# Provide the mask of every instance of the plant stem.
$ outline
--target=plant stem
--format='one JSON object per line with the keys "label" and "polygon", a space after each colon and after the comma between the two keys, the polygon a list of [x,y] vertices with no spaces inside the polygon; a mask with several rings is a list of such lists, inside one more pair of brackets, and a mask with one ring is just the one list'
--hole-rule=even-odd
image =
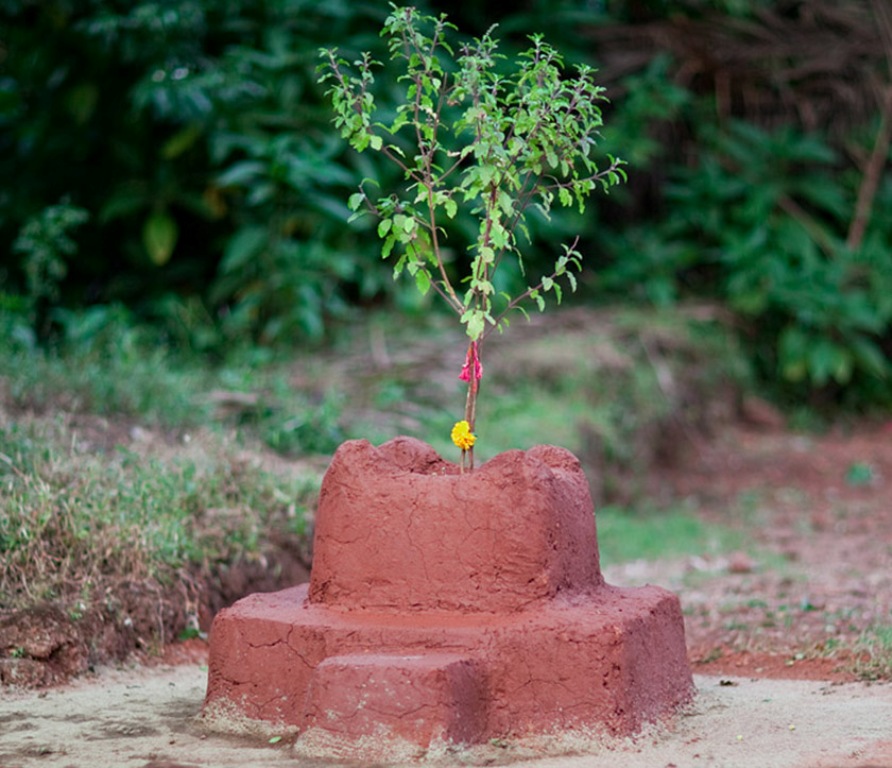
{"label": "plant stem", "polygon": [[[469,370],[468,387],[465,410],[465,419],[468,423],[470,431],[473,433],[475,428],[477,398],[479,390],[479,381],[477,373],[480,356],[479,347],[479,343],[471,342],[468,351]],[[467,450],[469,470],[473,470],[474,466],[474,450],[473,445]]]}

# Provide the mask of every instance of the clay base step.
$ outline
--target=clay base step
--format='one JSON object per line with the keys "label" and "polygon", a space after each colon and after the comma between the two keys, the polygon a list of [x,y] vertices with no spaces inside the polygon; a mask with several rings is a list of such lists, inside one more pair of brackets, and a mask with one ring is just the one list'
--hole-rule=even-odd
{"label": "clay base step", "polygon": [[311,676],[304,713],[304,730],[322,729],[340,737],[355,738],[380,731],[425,748],[435,741],[470,743],[478,741],[484,721],[484,688],[480,670],[473,660],[456,655],[436,653],[413,654],[354,653],[325,658]]}
{"label": "clay base step", "polygon": [[306,584],[283,592],[253,595],[218,613],[212,628],[205,714],[209,720],[221,713],[299,730],[301,734],[315,730],[354,739],[389,731],[421,747],[437,738],[466,743],[583,728],[625,736],[669,714],[692,698],[693,684],[686,657],[683,620],[677,596],[658,587],[618,588],[605,585],[594,592],[541,602],[514,614],[389,614],[335,611],[308,601]]}

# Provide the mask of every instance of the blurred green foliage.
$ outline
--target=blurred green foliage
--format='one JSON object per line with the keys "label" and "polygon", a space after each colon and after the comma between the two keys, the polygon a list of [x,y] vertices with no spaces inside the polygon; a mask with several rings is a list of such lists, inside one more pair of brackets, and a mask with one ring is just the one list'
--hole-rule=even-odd
{"label": "blurred green foliage", "polygon": [[[0,0],[0,172],[8,182],[0,191],[0,304],[10,331],[21,344],[48,344],[74,322],[70,311],[124,304],[135,317],[153,322],[167,342],[195,351],[223,354],[239,343],[304,344],[323,339],[332,322],[358,307],[389,302],[409,310],[418,299],[390,281],[390,268],[380,260],[370,222],[348,222],[347,199],[365,177],[388,186],[393,169],[349,150],[337,136],[315,72],[318,48],[337,46],[348,60],[366,49],[386,54],[377,33],[390,9],[386,2],[283,0]],[[602,68],[611,102],[601,149],[628,159],[629,183],[581,217],[569,212],[534,225],[527,267],[553,262],[555,244],[579,234],[587,268],[578,298],[591,303],[618,301],[664,306],[694,297],[720,302],[729,309],[762,379],[781,398],[827,405],[888,406],[892,316],[889,145],[875,104],[843,134],[806,124],[810,91],[778,120],[759,120],[742,97],[727,97],[719,86],[727,72],[691,74],[697,38],[689,25],[708,24],[729,44],[768,16],[789,24],[807,16],[799,4],[749,0],[615,0],[522,0],[509,10],[491,0],[474,4],[431,0],[417,3],[425,12],[444,12],[464,32],[480,36],[496,21],[506,55],[528,46],[527,34],[539,33],[568,59]],[[851,236],[873,153],[882,162],[862,234]],[[769,56],[764,80],[744,83],[758,104],[782,89]],[[460,255],[473,233],[473,223],[457,219],[449,238]],[[872,13],[868,0],[845,0],[838,23]],[[380,83],[377,104],[394,103],[395,84]],[[676,45],[653,45],[674,30]]]}
{"label": "blurred green foliage", "polygon": [[[613,292],[632,290],[642,299],[665,305],[691,294],[717,298],[734,313],[761,380],[774,382],[777,394],[791,400],[812,396],[857,406],[892,404],[885,384],[892,369],[886,353],[892,320],[892,221],[878,219],[857,248],[846,242],[856,195],[855,176],[843,174],[837,154],[821,136],[803,134],[788,126],[770,132],[737,120],[719,132],[714,126],[704,127],[695,164],[673,169],[664,190],[672,214],[621,235],[627,250],[637,255],[614,260],[600,276]],[[881,187],[874,205],[882,212],[890,203],[891,179]]]}
{"label": "blurred green foliage", "polygon": [[[170,2],[21,2],[0,4],[4,57],[0,88],[0,167],[5,178],[16,180],[0,193],[0,240],[13,242],[24,224],[64,196],[92,218],[77,234],[77,252],[67,252],[60,303],[74,306],[122,301],[144,314],[183,315],[182,306],[198,295],[207,308],[218,334],[190,339],[199,348],[240,336],[267,342],[322,335],[324,320],[353,300],[377,294],[384,282],[366,257],[359,233],[346,227],[346,198],[364,175],[378,175],[372,166],[354,167],[333,132],[315,82],[316,50],[324,44],[366,45],[384,9],[349,2],[181,0]],[[0,266],[12,292],[26,289],[27,264],[17,253],[4,252]]]}

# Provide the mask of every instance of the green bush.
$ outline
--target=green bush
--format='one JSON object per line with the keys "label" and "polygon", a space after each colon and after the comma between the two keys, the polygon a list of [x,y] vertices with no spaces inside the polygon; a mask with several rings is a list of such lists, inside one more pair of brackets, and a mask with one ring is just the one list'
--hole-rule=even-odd
{"label": "green bush", "polygon": [[77,249],[75,242],[71,239],[70,232],[88,220],[88,212],[64,202],[46,208],[26,221],[13,244],[13,251],[22,254],[22,267],[25,277],[25,296],[31,328],[37,335],[44,337],[49,334],[50,308],[60,300],[60,285],[67,273],[66,257],[74,255]]}
{"label": "green bush", "polygon": [[[847,236],[857,191],[842,171],[840,159],[821,136],[807,135],[789,126],[770,132],[736,121],[725,131],[705,131],[696,165],[677,169],[666,192],[671,214],[644,235],[643,260],[625,259],[614,265],[610,276],[617,285],[636,282],[648,297],[675,297],[689,287],[718,296],[739,318],[761,377],[792,397],[822,396],[861,405],[888,400],[877,385],[890,374],[890,364],[883,351],[892,324],[892,273],[887,266],[892,225],[876,216],[859,248],[849,246]],[[888,193],[888,184],[875,204],[880,210]],[[657,262],[659,268],[647,273],[646,268]]]}
{"label": "green bush", "polygon": [[[374,296],[390,285],[388,271],[368,255],[363,233],[346,226],[345,192],[369,172],[368,164],[351,166],[332,131],[315,82],[316,50],[336,42],[348,50],[368,43],[370,20],[382,19],[384,11],[351,3],[279,2],[225,2],[218,0],[122,3],[109,0],[77,5],[58,0],[43,3],[9,0],[0,6],[8,54],[0,84],[0,172],[17,183],[0,194],[0,241],[12,242],[27,219],[45,217],[62,196],[91,216],[67,248],[45,264],[44,278],[53,278],[61,289],[51,304],[68,306],[121,301],[148,317],[173,306],[169,296],[200,297],[222,335],[204,342],[221,344],[239,336],[271,340],[320,336],[326,319],[360,298]],[[0,252],[0,268],[13,292],[30,291],[27,260],[18,252]]]}

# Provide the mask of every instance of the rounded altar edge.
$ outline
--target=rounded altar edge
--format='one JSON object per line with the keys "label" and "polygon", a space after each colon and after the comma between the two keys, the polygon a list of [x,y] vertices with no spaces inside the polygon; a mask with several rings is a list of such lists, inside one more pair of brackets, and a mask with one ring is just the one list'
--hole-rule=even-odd
{"label": "rounded altar edge", "polygon": [[595,517],[587,479],[576,457],[566,449],[547,445],[501,453],[473,471],[460,474],[458,466],[442,459],[428,444],[408,437],[398,437],[378,447],[364,440],[347,441],[337,450],[323,481],[316,518],[310,601],[335,607],[414,612],[432,610],[497,611],[521,610],[532,601],[570,591],[588,590],[601,584]]}

